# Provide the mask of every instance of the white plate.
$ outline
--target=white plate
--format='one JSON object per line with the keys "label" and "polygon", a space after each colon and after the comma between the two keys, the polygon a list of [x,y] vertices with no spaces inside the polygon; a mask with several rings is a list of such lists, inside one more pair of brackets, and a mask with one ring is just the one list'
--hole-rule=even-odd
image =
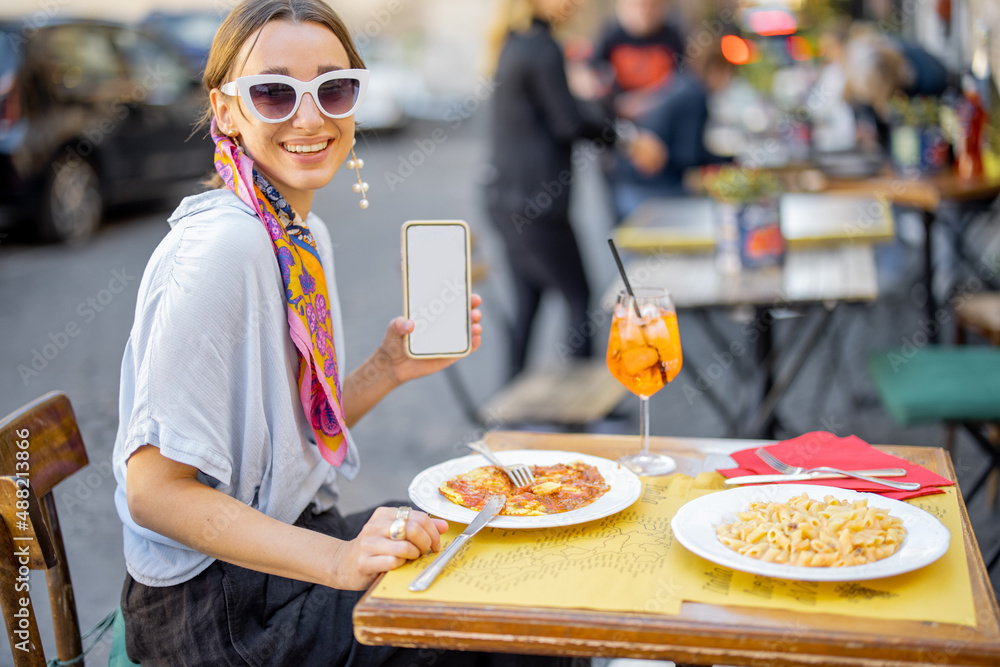
{"label": "white plate", "polygon": [[[949,548],[950,532],[938,519],[918,507],[879,495],[820,485],[774,484],[740,488],[709,494],[691,501],[682,506],[671,521],[671,527],[677,540],[690,551],[712,562],[732,569],[776,578],[809,581],[852,581],[873,579],[892,576],[921,568],[940,558]],[[840,500],[868,500],[868,506],[888,509],[892,515],[902,519],[907,535],[900,549],[891,556],[868,564],[840,567],[812,567],[787,565],[767,562],[737,553],[719,541],[715,532],[718,526],[736,521],[735,513],[746,511],[751,501],[784,502],[805,492],[813,499],[822,500],[828,494]]]}
{"label": "white plate", "polygon": [[[548,465],[581,461],[596,467],[610,487],[605,494],[589,505],[578,509],[556,514],[536,516],[497,516],[488,525],[493,528],[518,529],[566,526],[594,520],[614,514],[632,505],[641,495],[642,485],[638,476],[616,462],[600,457],[570,452],[551,450],[502,450],[494,452],[504,464],[521,463],[529,465]],[[443,481],[481,466],[491,465],[483,455],[473,454],[468,456],[449,460],[424,470],[416,476],[409,486],[409,497],[417,506],[431,514],[445,519],[465,524],[471,522],[478,512],[453,503],[437,491]]]}

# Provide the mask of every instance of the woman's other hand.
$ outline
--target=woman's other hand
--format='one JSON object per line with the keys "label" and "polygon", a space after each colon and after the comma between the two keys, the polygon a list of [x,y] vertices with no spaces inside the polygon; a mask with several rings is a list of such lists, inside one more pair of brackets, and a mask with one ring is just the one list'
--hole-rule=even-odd
{"label": "woman's other hand", "polygon": [[422,511],[411,509],[406,520],[405,539],[394,540],[390,536],[390,527],[396,516],[397,508],[381,507],[376,510],[355,539],[345,543],[339,559],[341,570],[336,579],[341,587],[351,590],[363,590],[372,584],[379,574],[398,567],[408,561],[429,553],[441,550],[440,535],[448,530],[447,521],[431,518]]}

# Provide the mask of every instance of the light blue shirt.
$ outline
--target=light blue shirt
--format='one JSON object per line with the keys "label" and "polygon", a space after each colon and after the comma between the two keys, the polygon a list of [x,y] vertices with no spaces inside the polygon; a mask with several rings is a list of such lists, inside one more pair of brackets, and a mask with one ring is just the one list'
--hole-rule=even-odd
{"label": "light blue shirt", "polygon": [[[216,190],[184,199],[169,219],[172,229],[152,254],[139,286],[135,318],[122,362],[118,431],[113,455],[117,510],[122,520],[127,570],[135,580],[150,586],[168,586],[187,581],[206,569],[214,559],[136,524],[129,513],[126,496],[127,462],[132,453],[147,443],[159,448],[164,457],[198,468],[200,481],[280,521],[292,524],[311,502],[322,512],[337,501],[337,472],[351,480],[359,468],[359,456],[350,433],[345,431],[348,453],[340,468],[333,468],[320,454],[300,402],[297,378],[298,356],[289,334],[282,278],[269,235],[253,211],[229,190]],[[335,282],[332,247],[327,227],[312,213],[305,222],[313,234],[326,277],[338,365],[343,377],[344,345],[340,305]]]}

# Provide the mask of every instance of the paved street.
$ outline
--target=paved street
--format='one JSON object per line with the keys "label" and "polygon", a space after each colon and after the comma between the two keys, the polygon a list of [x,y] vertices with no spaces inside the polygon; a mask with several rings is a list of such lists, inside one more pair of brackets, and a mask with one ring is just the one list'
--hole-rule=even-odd
{"label": "paved street", "polygon": [[[116,427],[120,359],[131,323],[139,279],[148,256],[167,230],[168,207],[118,215],[93,241],[80,247],[43,246],[7,240],[0,244],[0,411],[5,413],[50,390],[63,390],[71,397],[92,464],[58,489],[57,496],[83,628],[88,628],[116,605],[124,572],[120,525],[112,501],[114,485],[109,463]],[[484,157],[483,117],[472,113],[479,101],[471,97],[449,123],[415,125],[397,134],[365,136],[357,143],[373,205],[362,212],[346,171],[317,196],[314,210],[329,223],[336,246],[336,269],[346,325],[347,368],[355,367],[379,343],[389,320],[402,312],[399,227],[407,219],[461,218],[471,223],[476,239],[475,257],[489,264],[488,280],[476,287],[486,300],[486,334],[481,351],[457,365],[476,402],[482,402],[501,385],[506,343],[500,321],[510,309],[502,251],[480,208],[477,183]],[[807,364],[780,412],[785,436],[822,428],[844,435],[853,433],[872,443],[942,445],[943,429],[937,426],[902,430],[893,425],[877,402],[864,371],[866,355],[875,348],[901,345],[917,329],[919,303],[911,297],[904,278],[900,286],[886,285],[886,296],[877,306],[841,312],[823,351]],[[443,377],[431,377],[405,386],[384,401],[354,430],[365,463],[356,481],[342,486],[342,510],[351,511],[404,495],[415,472],[463,452],[461,444],[476,437],[476,427],[466,420]],[[605,243],[610,223],[603,187],[592,160],[578,178],[574,211],[594,296],[595,322],[600,322],[597,298],[616,273]],[[652,398],[654,435],[720,436],[726,430],[707,400],[683,388],[698,385],[689,371],[683,371],[674,384]],[[532,355],[536,362],[558,363],[557,344],[566,336],[562,304],[547,300]],[[716,349],[695,322],[681,314],[681,333],[686,357],[709,369]],[[735,372],[721,362],[714,382],[729,405],[747,399]],[[636,432],[638,400],[630,400],[620,408],[625,419],[599,426],[605,430]],[[970,444],[960,440],[956,462],[961,477],[983,462]],[[47,617],[43,579],[33,580],[36,615]],[[973,519],[984,525],[990,517],[980,497],[972,509]],[[740,324],[718,318],[724,335],[738,339]],[[777,344],[784,342],[789,326],[776,324]],[[97,648],[93,665],[106,661],[106,646]],[[842,358],[831,363],[830,344],[844,350]],[[902,249],[904,266],[919,249]],[[42,634],[51,652],[51,630],[43,624]],[[11,663],[6,648],[0,650],[0,665]],[[597,336],[602,354],[607,324]],[[995,526],[987,540],[997,539]]]}

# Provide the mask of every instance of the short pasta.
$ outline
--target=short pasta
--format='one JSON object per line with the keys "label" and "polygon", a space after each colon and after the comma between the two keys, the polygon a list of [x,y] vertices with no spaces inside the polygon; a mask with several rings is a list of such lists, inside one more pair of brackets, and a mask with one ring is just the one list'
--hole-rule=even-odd
{"label": "short pasta", "polygon": [[717,535],[721,543],[739,553],[769,562],[808,567],[837,567],[859,565],[883,559],[895,553],[902,544],[907,533],[900,518],[890,515],[888,510],[867,506],[867,500],[841,501],[828,494],[823,501],[812,499],[805,493],[782,503],[752,502],[747,511],[736,513],[737,521],[717,527]]}

